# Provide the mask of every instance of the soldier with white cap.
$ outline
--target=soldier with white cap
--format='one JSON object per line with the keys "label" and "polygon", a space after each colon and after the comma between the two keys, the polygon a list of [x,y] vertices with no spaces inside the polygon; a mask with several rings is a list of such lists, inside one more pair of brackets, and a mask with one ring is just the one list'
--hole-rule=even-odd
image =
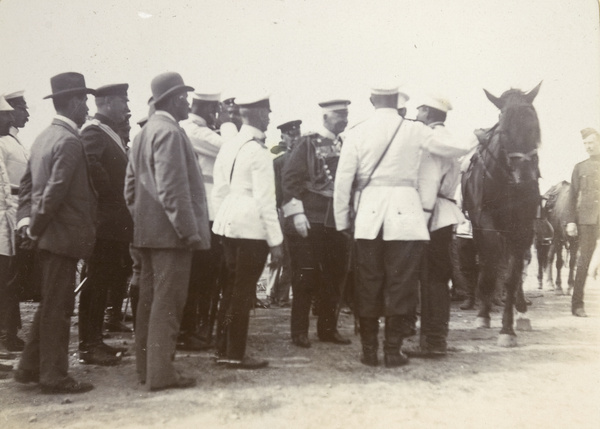
{"label": "soldier with white cap", "polygon": [[[10,184],[10,180],[7,171],[4,158],[0,156],[0,214],[5,213],[2,217],[3,221],[1,225],[2,237],[3,238],[0,249],[0,317],[2,321],[7,320],[12,312],[14,306],[8,289],[7,284],[10,279],[10,268],[12,256],[14,255],[13,239],[14,235],[14,226],[8,222],[8,213],[15,210]],[[14,110],[4,97],[0,95],[0,139],[4,139],[4,136],[8,136],[13,124],[14,118]],[[0,343],[0,357],[4,359],[14,357],[9,353],[4,343]],[[0,364],[0,371],[8,371],[13,368],[8,365],[4,365]],[[18,312],[19,304],[17,299],[16,303]],[[1,372],[0,378],[5,378]]]}
{"label": "soldier with white cap", "polygon": [[[182,350],[201,350],[209,347],[212,337],[212,324],[210,320],[210,315],[218,304],[217,280],[222,259],[222,251],[216,235],[211,232],[211,249],[195,251],[193,255],[188,296],[184,310],[177,347]],[[216,158],[225,140],[222,136],[216,133],[221,94],[217,92],[192,92],[192,100],[191,111],[187,120],[181,122],[181,126],[187,133],[197,158],[203,177],[207,198],[209,218],[209,224],[211,228],[216,214],[213,207],[211,196],[214,182],[213,173]]]}
{"label": "soldier with white cap", "polygon": [[292,284],[293,296],[291,320],[291,333],[292,341],[296,346],[308,348],[311,344],[308,338],[310,308],[313,296],[316,297],[318,318],[317,333],[321,341],[339,344],[350,344],[350,340],[342,336],[337,329],[337,307],[341,298],[339,289],[344,277],[347,248],[347,239],[336,231],[332,213],[332,203],[334,183],[341,145],[338,138],[347,126],[349,100],[336,99],[319,103],[323,111],[323,125],[319,131],[304,135],[291,153],[283,169],[282,177],[284,228],[289,245],[292,267]]}
{"label": "soldier with white cap", "polygon": [[[451,246],[454,226],[462,223],[465,219],[454,199],[460,178],[460,163],[457,158],[439,156],[429,152],[423,152],[420,165],[418,186],[424,211],[431,214],[428,224],[430,240],[425,252],[420,278],[421,294],[421,325],[419,346],[411,352],[413,356],[446,355],[448,329],[450,314],[450,294],[448,288],[448,283],[452,275]],[[452,110],[452,105],[445,97],[434,95],[426,98],[419,107],[416,119],[431,128],[436,136],[442,140],[450,135],[444,125],[448,111]]]}
{"label": "soldier with white cap", "polygon": [[271,156],[264,142],[269,120],[270,109],[269,96],[262,94],[237,98],[243,124],[238,134],[223,146],[217,157],[214,171],[215,185],[213,191],[213,202],[216,215],[212,230],[221,237],[227,273],[218,319],[217,336],[217,362],[230,368],[257,369],[268,365],[268,361],[245,355],[250,311],[255,302],[256,286],[270,251],[272,266],[276,268],[280,265],[283,257],[283,238],[276,209],[274,171]]}
{"label": "soldier with white cap", "polygon": [[[419,269],[426,242],[429,238],[426,221],[417,188],[419,163],[422,150],[444,156],[456,156],[466,153],[467,149],[456,144],[447,136],[437,136],[432,129],[419,122],[404,120],[398,113],[398,87],[387,84],[372,88],[370,99],[376,110],[371,117],[348,131],[340,158],[335,185],[334,200],[336,228],[350,235],[353,226],[357,264],[357,280],[355,288],[356,313],[359,318],[363,352],[362,363],[371,366],[378,366],[378,317],[385,316],[384,362],[387,367],[397,367],[407,363],[408,359],[400,350],[404,338],[414,335],[418,294]],[[356,213],[354,225],[351,220],[351,209]]]}
{"label": "soldier with white cap", "polygon": [[6,189],[7,193],[1,210],[5,215],[1,216],[0,241],[0,337],[3,345],[10,351],[22,351],[24,347],[24,341],[16,335],[21,326],[19,302],[19,282],[13,281],[16,271],[16,255],[20,250],[16,249],[15,242],[16,211],[18,204],[18,198],[20,182],[25,172],[29,155],[29,151],[18,137],[19,129],[24,127],[29,117],[28,109],[24,96],[23,90],[6,94],[4,98],[8,108],[12,108],[13,123],[7,133],[0,134],[0,169],[4,172],[0,177],[0,186]]}

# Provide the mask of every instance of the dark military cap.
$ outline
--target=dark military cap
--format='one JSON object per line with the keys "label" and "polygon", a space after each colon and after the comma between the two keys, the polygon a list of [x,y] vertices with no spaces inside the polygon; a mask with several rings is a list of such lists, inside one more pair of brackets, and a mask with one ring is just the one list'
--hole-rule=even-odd
{"label": "dark military cap", "polygon": [[127,93],[129,85],[125,83],[115,84],[105,85],[100,87],[96,89],[96,97],[115,96],[122,96],[127,97]]}
{"label": "dark military cap", "polygon": [[298,129],[299,129],[302,122],[301,120],[295,120],[287,122],[286,122],[276,127],[283,133],[287,133],[293,130]]}
{"label": "dark military cap", "polygon": [[222,102],[223,104],[228,105],[232,105],[236,104],[235,101],[235,97],[229,97],[231,98],[224,99]]}

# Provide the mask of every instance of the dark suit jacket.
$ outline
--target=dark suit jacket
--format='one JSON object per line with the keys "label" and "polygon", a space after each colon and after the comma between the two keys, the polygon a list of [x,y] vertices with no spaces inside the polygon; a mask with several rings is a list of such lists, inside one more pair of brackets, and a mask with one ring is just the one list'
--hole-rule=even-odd
{"label": "dark suit jacket", "polygon": [[600,175],[600,156],[596,156],[575,165],[572,175],[571,185],[569,195],[569,209],[568,222],[575,222],[578,224],[594,225],[599,223]]}
{"label": "dark suit jacket", "polygon": [[187,248],[186,242],[193,237],[200,238],[201,244],[198,250],[209,249],[211,241],[205,189],[202,176],[191,144],[184,130],[172,119],[160,114],[154,114],[134,140],[129,156],[125,188],[125,199],[134,222],[134,246],[145,248]]}
{"label": "dark suit jacket", "polygon": [[[81,137],[88,160],[91,175],[94,186],[98,193],[97,234],[97,239],[112,240],[126,242],[131,242],[133,238],[133,221],[127,207],[123,194],[126,170],[128,159],[125,149],[115,131],[118,142],[98,126],[92,123],[84,128],[81,133]],[[94,118],[112,129],[114,125],[109,119],[97,113]]]}
{"label": "dark suit jacket", "polygon": [[91,254],[95,241],[95,224],[97,197],[89,176],[84,149],[77,133],[69,125],[58,119],[54,119],[51,125],[37,137],[31,148],[31,154],[24,177],[21,182],[17,220],[30,217],[29,231],[31,235],[38,238],[38,249],[47,250],[53,253],[78,259],[87,257]]}

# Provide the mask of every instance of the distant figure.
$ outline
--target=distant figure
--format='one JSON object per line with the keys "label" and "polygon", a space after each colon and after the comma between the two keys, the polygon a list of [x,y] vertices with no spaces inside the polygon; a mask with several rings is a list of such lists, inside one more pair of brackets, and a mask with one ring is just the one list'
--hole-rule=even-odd
{"label": "distant figure", "polygon": [[125,199],[134,222],[133,246],[137,248],[141,260],[140,291],[136,320],[136,362],[139,381],[150,390],[193,387],[196,379],[182,376],[173,365],[177,336],[187,295],[192,257],[192,251],[210,248],[210,238],[205,190],[200,170],[189,139],[178,123],[188,117],[189,111],[187,92],[194,89],[186,85],[179,73],[167,72],[154,77],[151,84],[154,105],[156,110],[134,140],[130,153],[125,184]]}
{"label": "distant figure", "polygon": [[40,134],[31,147],[31,156],[20,186],[17,228],[25,241],[30,240],[37,247],[42,276],[42,299],[35,314],[28,340],[15,375],[15,380],[22,383],[39,382],[43,393],[81,393],[94,389],[92,384],[76,381],[68,375],[70,319],[73,312],[77,262],[90,256],[94,248],[97,196],[92,184],[79,131],[86,119],[88,111],[86,94],[95,94],[94,90],[86,88],[84,76],[78,73],[62,73],[51,78],[52,94],[46,97],[52,99],[57,114],[49,127]]}
{"label": "distant figure", "polygon": [[587,317],[584,308],[584,288],[591,259],[594,252],[599,235],[599,221],[600,211],[599,207],[600,193],[600,134],[595,129],[587,128],[581,130],[584,146],[589,155],[589,159],[575,165],[572,175],[569,197],[570,205],[567,227],[567,235],[579,237],[579,255],[577,261],[577,268],[572,298],[572,315],[579,317]]}

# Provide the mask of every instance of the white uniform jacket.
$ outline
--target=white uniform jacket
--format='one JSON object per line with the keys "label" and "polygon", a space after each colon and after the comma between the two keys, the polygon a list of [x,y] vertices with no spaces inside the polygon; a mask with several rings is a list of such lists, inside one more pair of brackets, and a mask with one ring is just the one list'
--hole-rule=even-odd
{"label": "white uniform jacket", "polygon": [[238,134],[231,140],[225,143],[217,157],[214,168],[213,206],[217,213],[213,225],[213,233],[230,238],[266,240],[270,247],[279,245],[284,241],[279,222],[276,206],[274,173],[272,157],[263,142],[265,137],[264,133],[254,127],[243,125]]}
{"label": "white uniform jacket", "polygon": [[[418,187],[423,209],[431,213],[431,218],[429,222],[429,230],[434,231],[450,225],[458,225],[466,219],[454,200],[460,177],[460,164],[457,158],[445,158],[423,150],[419,172]],[[444,126],[440,121],[429,125],[436,134],[446,134],[447,132]]]}
{"label": "white uniform jacket", "polygon": [[29,157],[29,150],[22,145],[17,136],[18,132],[17,128],[11,127],[8,135],[0,137],[0,255],[10,256],[14,255],[14,231],[16,227],[16,212],[18,205],[18,192],[21,179],[24,175]]}
{"label": "white uniform jacket", "polygon": [[185,131],[189,138],[197,158],[202,173],[207,196],[208,196],[208,204],[209,220],[214,220],[215,215],[210,196],[212,192],[214,180],[213,173],[215,160],[224,142],[224,138],[208,127],[205,119],[197,115],[190,113],[188,119],[179,123]]}
{"label": "white uniform jacket", "polygon": [[368,185],[362,191],[354,190],[352,185],[356,177],[359,190],[369,176],[402,119],[395,109],[382,108],[376,110],[372,117],[349,130],[342,148],[336,177],[334,195],[334,207],[336,226],[338,230],[350,229],[350,201],[353,193],[356,212],[354,238],[374,240],[383,227],[383,239],[387,241],[397,240],[404,241],[429,240],[429,235],[417,188],[418,173],[422,149],[441,156],[457,157],[468,152],[469,148],[454,141],[449,134],[436,134],[430,128],[419,122],[404,120],[387,153],[374,173]]}

